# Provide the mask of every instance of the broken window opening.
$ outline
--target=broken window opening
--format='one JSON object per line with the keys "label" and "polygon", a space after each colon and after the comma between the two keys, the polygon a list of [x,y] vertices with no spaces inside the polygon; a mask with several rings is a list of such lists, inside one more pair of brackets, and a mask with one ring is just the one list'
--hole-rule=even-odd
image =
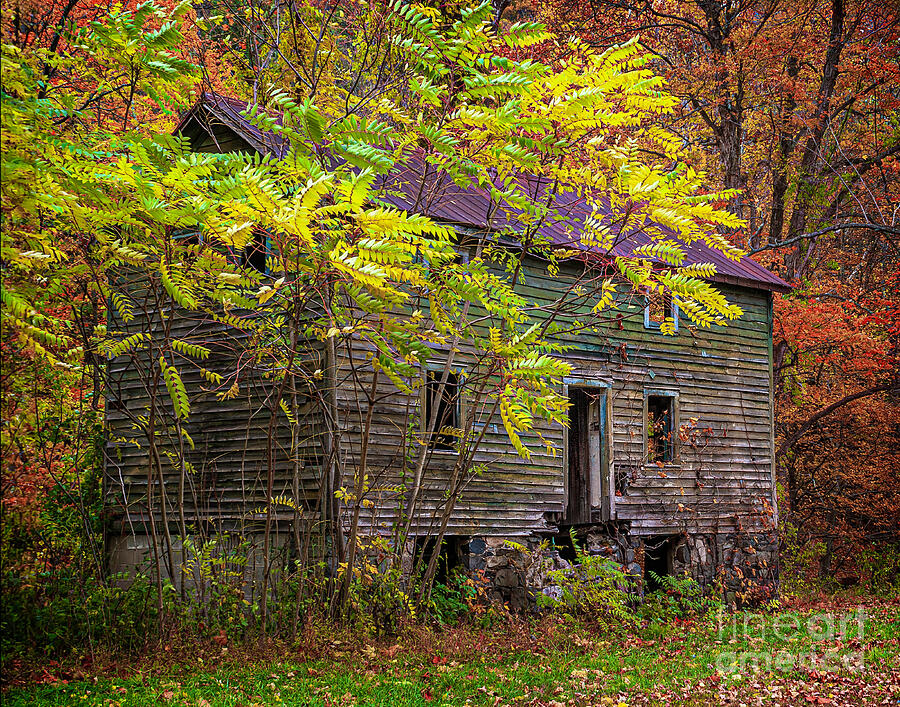
{"label": "broken window opening", "polygon": [[645,328],[654,329],[660,329],[666,320],[671,319],[674,324],[674,331],[678,332],[678,307],[669,292],[652,292],[645,297],[644,322]]}
{"label": "broken window opening", "polygon": [[677,540],[677,536],[655,536],[644,540],[644,576],[645,592],[651,592],[659,590],[662,586],[660,578],[673,575],[674,548]]}
{"label": "broken window opening", "polygon": [[266,233],[256,230],[253,235],[241,253],[240,263],[242,267],[255,270],[263,274],[267,273],[267,262],[268,246]]}
{"label": "broken window opening", "polygon": [[675,396],[669,395],[650,394],[647,398],[647,418],[645,422],[646,426],[647,448],[647,463],[668,463],[674,461],[675,455]]}
{"label": "broken window opening", "polygon": [[[467,554],[464,547],[467,537],[446,535],[442,538],[434,581],[437,584],[447,585],[455,570],[465,569],[466,559]],[[434,550],[436,540],[435,536],[422,536],[415,539],[415,567],[423,574]]]}
{"label": "broken window opening", "polygon": [[429,437],[429,443],[434,450],[451,451],[455,450],[457,437],[449,429],[456,430],[460,428],[460,387],[459,374],[452,372],[448,372],[445,384],[441,387],[442,371],[427,371],[427,376],[425,406],[425,424],[433,430]]}

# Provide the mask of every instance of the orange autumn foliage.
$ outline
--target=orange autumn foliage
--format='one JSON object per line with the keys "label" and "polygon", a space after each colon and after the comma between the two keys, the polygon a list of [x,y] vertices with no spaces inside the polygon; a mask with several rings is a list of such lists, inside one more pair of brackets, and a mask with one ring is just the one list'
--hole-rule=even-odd
{"label": "orange autumn foliage", "polygon": [[802,542],[824,542],[822,574],[861,573],[857,551],[873,542],[900,547],[900,294],[900,137],[897,120],[900,101],[900,9],[896,4],[843,0],[744,0],[740,3],[698,0],[555,0],[549,4],[513,5],[511,12],[530,13],[595,45],[608,46],[639,34],[643,44],[658,54],[658,67],[682,101],[669,128],[682,137],[696,166],[706,169],[721,186],[743,190],[729,207],[750,222],[748,229],[730,234],[733,240],[796,286],[795,292],[775,300],[775,326],[777,469],[785,491],[781,519],[796,525]]}

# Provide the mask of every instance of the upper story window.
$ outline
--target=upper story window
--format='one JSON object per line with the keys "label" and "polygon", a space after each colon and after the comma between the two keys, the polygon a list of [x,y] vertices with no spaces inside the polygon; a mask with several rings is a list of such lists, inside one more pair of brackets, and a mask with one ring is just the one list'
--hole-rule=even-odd
{"label": "upper story window", "polygon": [[[449,259],[448,263],[458,265],[469,263],[471,255],[468,247],[461,246],[457,246],[455,255]],[[426,258],[420,250],[415,253],[413,262],[423,264],[426,268],[431,269],[433,268],[433,263]]]}
{"label": "upper story window", "polygon": [[455,449],[456,436],[450,431],[460,429],[460,379],[458,374],[454,372],[448,372],[445,384],[441,386],[444,371],[438,370],[427,370],[426,375],[424,428],[434,430],[429,436],[429,445],[436,450],[451,451]]}
{"label": "upper story window", "polygon": [[648,393],[646,397],[645,432],[647,459],[647,463],[651,464],[662,463],[671,463],[675,461],[676,433],[676,397],[674,393]]}
{"label": "upper story window", "polygon": [[[268,272],[267,264],[268,248],[268,240],[266,232],[256,229],[244,248],[238,253],[228,248],[229,258],[244,268],[252,269],[264,274]],[[187,230],[180,230],[173,233],[172,238],[181,246],[199,246],[203,241],[199,232]]]}
{"label": "upper story window", "polygon": [[664,292],[654,292],[646,296],[645,300],[644,317],[644,327],[650,329],[663,329],[663,325],[667,320],[673,323],[672,333],[677,332],[679,315],[678,305],[674,302],[670,293]]}
{"label": "upper story window", "polygon": [[267,272],[267,262],[268,248],[267,237],[264,231],[254,230],[253,235],[241,253],[240,260],[240,265],[245,268],[252,269],[264,274]]}

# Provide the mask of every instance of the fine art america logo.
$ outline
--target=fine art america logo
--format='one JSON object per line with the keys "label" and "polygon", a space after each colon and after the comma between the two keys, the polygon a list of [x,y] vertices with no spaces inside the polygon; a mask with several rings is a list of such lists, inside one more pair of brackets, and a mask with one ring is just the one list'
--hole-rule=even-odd
{"label": "fine art america logo", "polygon": [[[864,629],[866,622],[866,611],[861,606],[854,611],[837,615],[831,611],[802,616],[793,612],[773,616],[742,614],[719,615],[718,642],[736,647],[718,654],[716,666],[719,673],[736,679],[743,675],[761,671],[776,671],[789,672],[797,669],[823,672],[844,670],[862,673],[864,669]],[[743,644],[739,649],[736,644]]]}

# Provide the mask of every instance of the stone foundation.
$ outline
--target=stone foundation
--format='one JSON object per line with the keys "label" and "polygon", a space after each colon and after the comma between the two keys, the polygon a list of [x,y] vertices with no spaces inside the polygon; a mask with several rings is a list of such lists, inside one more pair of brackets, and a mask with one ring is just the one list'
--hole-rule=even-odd
{"label": "stone foundation", "polygon": [[[624,525],[608,524],[578,529],[575,540],[586,553],[615,561],[634,581],[633,590],[638,596],[646,592],[646,569],[656,567],[657,574],[689,575],[707,592],[721,595],[726,604],[740,607],[762,604],[778,594],[778,541],[776,533],[758,533],[682,534],[650,536],[634,534]],[[568,534],[553,536],[531,536],[511,538],[496,536],[452,537],[446,543],[466,572],[486,585],[489,600],[507,604],[510,609],[518,611],[532,608],[541,594],[556,596],[559,591],[548,574],[552,571],[570,569],[576,559]],[[108,541],[109,562],[112,572],[131,571],[147,565],[150,553],[149,538],[125,536]],[[252,537],[244,552],[246,560],[233,568],[247,580],[262,577],[262,535]],[[287,557],[290,551],[288,535],[282,534],[273,541],[273,549]],[[231,542],[238,543],[237,535],[220,542],[217,554],[227,554]],[[182,549],[177,543],[172,552],[176,566],[181,566]],[[409,570],[412,558],[411,554],[403,565]]]}
{"label": "stone foundation", "polygon": [[[215,570],[220,573],[226,569],[232,582],[249,588],[252,583],[261,581],[264,570],[264,539],[261,532],[242,536],[235,534],[222,534],[215,537],[216,542],[210,556],[217,559]],[[151,577],[156,575],[152,569],[154,557],[150,536],[141,534],[108,537],[106,543],[107,562],[110,572],[115,575],[121,573],[130,576],[136,573],[143,573]],[[160,575],[162,580],[169,580],[178,588],[183,581],[186,587],[195,587],[208,579],[201,577],[196,555],[202,550],[202,540],[195,537],[191,539],[195,545],[192,553],[186,553],[179,538],[173,537],[171,557],[175,572],[169,572],[168,561],[164,538],[159,536]],[[271,556],[274,562],[284,564],[291,553],[289,534],[281,533],[270,538]],[[185,554],[188,555],[188,568],[184,568]],[[235,553],[234,562],[228,559]]]}
{"label": "stone foundation", "polygon": [[[641,596],[646,590],[647,569],[654,567],[657,573],[692,577],[706,592],[720,594],[726,603],[737,607],[763,603],[778,594],[778,542],[775,533],[684,534],[659,536],[632,535],[626,528],[598,527],[581,530],[575,535],[580,547],[589,554],[605,557],[619,564],[635,581],[634,590]],[[465,570],[487,582],[489,599],[506,603],[512,611],[532,607],[540,594],[554,595],[554,588],[548,576],[550,570],[571,568],[575,556],[566,536],[533,536],[509,539],[495,536],[475,536],[462,543]]]}

